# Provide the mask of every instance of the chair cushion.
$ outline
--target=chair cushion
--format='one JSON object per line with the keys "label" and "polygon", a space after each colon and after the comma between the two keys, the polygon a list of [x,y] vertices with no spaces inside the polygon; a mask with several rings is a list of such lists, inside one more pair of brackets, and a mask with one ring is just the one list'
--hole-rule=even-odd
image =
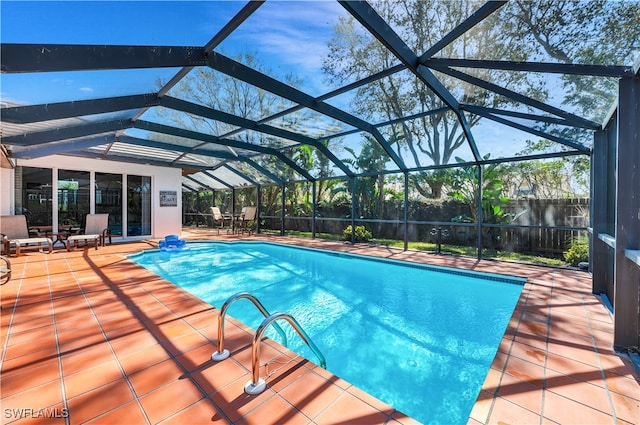
{"label": "chair cushion", "polygon": [[40,244],[45,243],[49,243],[52,241],[48,238],[25,238],[21,239],[11,239],[10,242],[12,243],[16,243],[22,245],[40,243]]}
{"label": "chair cushion", "polygon": [[88,234],[86,235],[72,235],[67,238],[67,241],[76,241],[81,240],[79,241],[85,240],[98,239],[102,236],[99,234]]}

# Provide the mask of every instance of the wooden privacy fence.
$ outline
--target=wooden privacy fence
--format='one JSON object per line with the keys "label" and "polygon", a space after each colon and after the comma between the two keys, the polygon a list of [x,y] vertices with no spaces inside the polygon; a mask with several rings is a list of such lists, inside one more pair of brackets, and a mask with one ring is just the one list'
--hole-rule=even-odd
{"label": "wooden privacy fence", "polygon": [[504,208],[509,212],[515,215],[516,219],[513,224],[525,226],[541,226],[541,228],[505,228],[501,229],[504,233],[504,248],[516,252],[522,252],[537,253],[554,256],[559,256],[567,249],[571,241],[586,235],[586,231],[573,228],[587,228],[589,221],[589,198],[568,198],[566,199],[525,199],[513,200]]}
{"label": "wooden privacy fence", "polygon": [[522,199],[512,200],[505,206],[505,210],[511,213],[515,214],[516,220],[514,224],[527,225],[534,225],[566,227],[587,227],[588,223],[589,200],[586,198],[569,198],[565,199]]}

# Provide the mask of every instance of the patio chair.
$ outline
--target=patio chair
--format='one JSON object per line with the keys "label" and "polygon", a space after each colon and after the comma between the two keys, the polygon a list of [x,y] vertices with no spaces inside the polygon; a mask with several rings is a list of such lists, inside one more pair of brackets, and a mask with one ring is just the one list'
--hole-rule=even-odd
{"label": "patio chair", "polygon": [[240,219],[240,232],[246,231],[251,235],[251,230],[248,226],[248,224],[256,219],[257,207],[253,206],[243,207],[242,212]]}
{"label": "patio chair", "polygon": [[8,258],[4,256],[0,255],[0,284],[4,284],[8,282],[11,278],[11,264]]}
{"label": "patio chair", "polygon": [[66,240],[67,250],[70,251],[74,247],[79,246],[79,242],[83,241],[87,244],[93,242],[96,251],[100,245],[105,247],[106,238],[109,237],[109,242],[111,245],[111,234],[108,228],[108,221],[109,213],[104,214],[87,214],[85,221],[85,227],[78,235],[70,235]]}
{"label": "patio chair", "polygon": [[224,228],[225,223],[228,219],[223,215],[219,207],[215,207],[211,207],[211,209],[213,225],[215,228],[217,223],[220,223],[220,227],[217,229],[219,234],[219,230]]}
{"label": "patio chair", "polygon": [[42,250],[46,244],[48,249],[47,253],[51,253],[53,249],[53,243],[51,239],[46,237],[31,237],[29,233],[25,215],[8,215],[0,217],[0,235],[2,239],[2,244],[3,250],[6,255],[10,255],[11,246],[15,245],[15,255],[19,257],[21,249],[31,249],[36,248]]}

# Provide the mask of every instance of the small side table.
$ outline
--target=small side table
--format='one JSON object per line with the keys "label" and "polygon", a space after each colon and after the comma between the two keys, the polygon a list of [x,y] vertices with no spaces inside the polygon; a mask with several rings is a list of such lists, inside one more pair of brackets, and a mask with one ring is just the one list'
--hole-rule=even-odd
{"label": "small side table", "polygon": [[81,229],[78,227],[69,227],[65,229],[61,229],[56,233],[49,231],[46,232],[46,237],[54,239],[52,246],[54,247],[58,242],[62,244],[63,248],[67,246],[66,241],[69,236],[73,234],[78,234]]}

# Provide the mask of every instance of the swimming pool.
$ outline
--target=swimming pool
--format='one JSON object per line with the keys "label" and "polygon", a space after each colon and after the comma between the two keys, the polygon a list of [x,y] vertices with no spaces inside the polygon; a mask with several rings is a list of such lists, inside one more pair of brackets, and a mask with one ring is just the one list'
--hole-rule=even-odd
{"label": "swimming pool", "polygon": [[[285,311],[293,315],[326,357],[328,370],[423,423],[464,424],[467,420],[521,292],[524,279],[403,263],[395,261],[267,243],[245,242],[189,242],[189,251],[169,254],[155,250],[131,257],[135,262],[219,308],[232,294],[245,290],[256,296],[270,312]],[[231,305],[229,314],[256,329],[263,318],[246,300]],[[281,326],[286,330],[289,348],[315,362],[316,358],[284,321]],[[279,336],[270,328],[267,335],[279,342]]]}

